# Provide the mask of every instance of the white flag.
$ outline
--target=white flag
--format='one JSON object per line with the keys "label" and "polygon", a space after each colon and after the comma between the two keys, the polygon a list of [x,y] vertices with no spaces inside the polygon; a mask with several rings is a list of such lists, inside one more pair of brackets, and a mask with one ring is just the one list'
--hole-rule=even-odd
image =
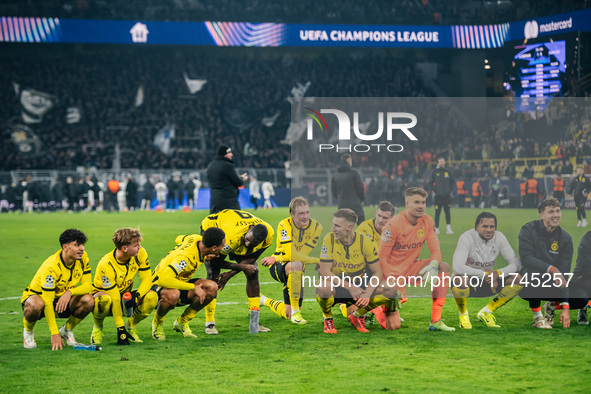
{"label": "white flag", "polygon": [[140,84],[137,91],[134,103],[134,105],[136,108],[141,106],[143,104],[144,100],[144,88],[143,84]]}
{"label": "white flag", "polygon": [[263,117],[262,122],[262,124],[266,127],[272,127],[280,114],[280,111],[277,111],[274,115],[270,116],[267,116]]}
{"label": "white flag", "polygon": [[203,86],[207,83],[207,79],[190,79],[185,72],[184,74],[183,72],[184,79],[188,88],[190,93],[194,94],[199,91],[202,90]]}
{"label": "white flag", "polygon": [[307,91],[311,84],[310,80],[307,83],[303,85],[299,83],[291,89],[291,95],[296,98],[300,97],[304,97]]}
{"label": "white flag", "polygon": [[68,107],[67,109],[66,120],[67,124],[71,124],[80,122],[81,118],[81,113],[79,108],[77,107]]}
{"label": "white flag", "polygon": [[13,82],[13,86],[18,97],[22,107],[21,116],[25,123],[41,123],[45,114],[57,104],[57,97],[53,95],[28,88],[22,89],[18,83]]}
{"label": "white flag", "polygon": [[167,155],[171,154],[171,146],[170,148],[171,141],[175,136],[175,126],[172,124],[168,124],[158,131],[154,138],[153,144],[160,149],[161,152]]}

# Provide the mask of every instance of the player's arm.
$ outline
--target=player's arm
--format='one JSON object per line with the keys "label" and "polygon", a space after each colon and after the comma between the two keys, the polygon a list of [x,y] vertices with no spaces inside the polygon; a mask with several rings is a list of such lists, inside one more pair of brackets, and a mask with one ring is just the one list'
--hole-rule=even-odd
{"label": "player's arm", "polygon": [[469,256],[470,246],[470,238],[466,235],[462,235],[459,239],[453,257],[453,270],[454,274],[459,275],[480,276],[481,278],[484,273],[483,271],[466,265]]}
{"label": "player's arm", "polygon": [[270,266],[277,262],[286,262],[291,261],[291,251],[292,241],[291,230],[291,226],[287,225],[287,220],[283,220],[278,224],[277,231],[278,236],[276,240],[276,248],[274,254],[266,257],[261,260],[261,264],[264,266]]}
{"label": "player's arm", "polygon": [[157,283],[160,287],[172,289],[187,290],[192,290],[194,286],[192,283],[186,282],[178,279],[178,275],[182,270],[179,265],[179,264],[182,259],[180,255],[177,259],[167,266],[158,274],[157,279]]}
{"label": "player's arm", "polygon": [[146,252],[145,256],[145,260],[143,257],[141,260],[140,266],[138,270],[138,275],[140,279],[141,283],[137,290],[140,298],[144,297],[149,290],[152,286],[152,273],[151,273],[149,260]]}
{"label": "player's arm", "polygon": [[91,271],[88,259],[85,260],[83,272],[80,282],[80,285],[71,290],[71,296],[77,296],[82,295],[90,293],[92,286],[92,282]]}
{"label": "player's arm", "polygon": [[591,274],[591,232],[587,232],[583,237],[578,247],[578,251],[576,263],[573,273],[574,278],[582,276]]}
{"label": "player's arm", "polygon": [[393,224],[392,220],[389,220],[384,227],[380,240],[380,244],[378,252],[379,261],[381,266],[382,272],[386,272],[386,268],[389,263],[388,260],[394,247],[395,243],[395,234],[393,230]]}
{"label": "player's arm", "polygon": [[434,225],[429,227],[427,231],[427,235],[426,240],[427,241],[430,253],[430,257],[431,261],[436,261],[441,263],[442,256],[441,252],[440,245],[437,235],[434,230]]}

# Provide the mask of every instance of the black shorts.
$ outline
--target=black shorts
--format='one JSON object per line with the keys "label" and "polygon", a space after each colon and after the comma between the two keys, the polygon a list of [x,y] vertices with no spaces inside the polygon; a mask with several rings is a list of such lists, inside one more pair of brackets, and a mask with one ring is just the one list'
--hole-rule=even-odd
{"label": "black shorts", "polygon": [[270,270],[270,274],[273,279],[284,284],[287,284],[287,281],[288,277],[285,271],[285,265],[277,262],[271,266],[269,272]]}
{"label": "black shorts", "polygon": [[[56,316],[60,318],[68,318],[70,317],[72,312],[69,307],[64,311],[60,313],[58,313],[55,309],[57,303],[59,299],[59,297],[55,299],[54,300],[53,305]],[[28,299],[30,296],[21,303],[21,306],[24,311],[25,304]],[[43,308],[40,318],[45,318],[45,313]]]}
{"label": "black shorts", "polygon": [[[335,287],[334,299],[335,304],[339,303],[343,303],[347,305],[347,306],[355,304],[355,301],[348,290],[344,288],[340,287]],[[364,286],[360,288],[364,289]]]}
{"label": "black shorts", "polygon": [[434,204],[435,202],[436,209],[439,208],[449,207],[449,206],[451,202],[451,197],[448,195],[435,195],[434,200]]}

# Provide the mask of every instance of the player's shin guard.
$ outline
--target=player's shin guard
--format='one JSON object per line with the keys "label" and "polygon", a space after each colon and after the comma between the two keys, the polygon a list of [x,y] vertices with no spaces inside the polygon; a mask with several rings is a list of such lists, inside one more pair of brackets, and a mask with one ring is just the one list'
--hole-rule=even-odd
{"label": "player's shin guard", "polygon": [[332,318],[332,314],[331,309],[334,304],[334,296],[331,295],[331,297],[327,299],[323,299],[321,298],[317,295],[316,299],[319,304],[325,319]]}
{"label": "player's shin guard", "polygon": [[357,309],[357,313],[359,317],[362,317],[366,315],[368,311],[372,310],[377,307],[387,303],[390,300],[384,296],[380,294],[371,298],[369,303],[366,307]]}
{"label": "player's shin guard", "polygon": [[268,307],[276,314],[281,317],[285,319],[287,319],[284,302],[279,301],[268,298],[266,298],[264,302],[264,305]]}
{"label": "player's shin guard", "polygon": [[455,299],[460,314],[463,315],[467,313],[467,303],[470,292],[470,288],[462,289],[456,287],[452,287],[452,293]]}
{"label": "player's shin guard", "polygon": [[23,317],[23,322],[25,330],[29,332],[33,332],[36,321],[34,322],[30,322]]}
{"label": "player's shin guard", "polygon": [[217,299],[213,299],[209,304],[204,307],[205,313],[205,317],[207,322],[215,322],[215,314]]}
{"label": "player's shin guard", "polygon": [[302,271],[296,271],[294,270],[290,272],[287,281],[287,286],[289,291],[290,303],[292,307],[292,314],[300,310],[301,287],[302,279]]}
{"label": "player's shin guard", "polygon": [[158,302],[158,294],[150,290],[144,297],[142,303],[140,304],[134,309],[133,314],[128,320],[128,327],[132,328],[136,327],[138,323],[145,319],[156,307]]}
{"label": "player's shin guard", "polygon": [[507,303],[517,295],[523,288],[523,286],[516,285],[510,286],[512,285],[507,285],[500,291],[494,299],[490,301],[486,307],[490,310],[491,313]]}
{"label": "player's shin guard", "polygon": [[95,326],[100,329],[104,328],[103,327],[103,323],[104,319],[109,313],[111,311],[112,301],[111,297],[108,295],[101,295],[95,298],[95,303],[93,311],[93,315]]}

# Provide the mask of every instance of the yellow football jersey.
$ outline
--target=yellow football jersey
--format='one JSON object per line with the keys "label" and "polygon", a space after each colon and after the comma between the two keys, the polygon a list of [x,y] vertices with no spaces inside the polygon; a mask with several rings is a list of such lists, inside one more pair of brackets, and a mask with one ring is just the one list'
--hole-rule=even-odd
{"label": "yellow football jersey", "polygon": [[375,227],[374,219],[369,219],[362,222],[358,227],[356,231],[365,235],[371,239],[373,244],[376,250],[379,250],[380,239],[381,235],[380,234]]}
{"label": "yellow football jersey", "polygon": [[[274,234],[272,227],[261,219],[256,217],[248,212],[239,210],[225,210],[208,216],[203,220],[201,228],[204,231],[211,227],[217,227],[223,230],[226,236],[226,244],[221,253],[224,255],[232,254],[244,256],[252,254],[259,250],[268,248],[271,244]],[[268,233],[267,238],[255,247],[246,247],[244,244],[244,238],[250,227],[259,224],[263,224],[267,227]]]}
{"label": "yellow football jersey", "polygon": [[340,240],[336,240],[332,232],[328,233],[324,238],[321,250],[320,259],[321,264],[328,263],[332,263],[332,273],[340,277],[342,273],[347,277],[351,277],[362,276],[366,271],[369,265],[374,264],[378,262],[378,253],[372,242],[366,236],[355,231],[355,238],[351,245],[343,245]]}
{"label": "yellow football jersey", "polygon": [[[58,334],[58,328],[55,319],[54,300],[58,298],[69,289],[74,296],[90,293],[91,289],[91,272],[87,253],[85,251],[81,260],[76,260],[72,266],[66,267],[61,255],[62,251],[61,249],[46,259],[36,273],[30,284],[24,291],[21,299],[21,303],[34,294],[41,296],[45,304],[45,316],[52,335]],[[77,286],[80,281],[81,286]]]}
{"label": "yellow football jersey", "polygon": [[277,229],[276,250],[274,255],[281,264],[285,264],[291,261],[300,261],[305,264],[319,263],[319,258],[309,257],[309,255],[318,243],[323,227],[317,221],[310,219],[308,226],[303,229],[298,228],[293,222],[291,216],[280,222]]}
{"label": "yellow football jersey", "polygon": [[192,235],[178,236],[176,241],[180,243],[163,258],[155,269],[153,276],[153,282],[161,287],[168,288],[174,288],[182,290],[192,290],[195,286],[188,282],[205,260],[206,256],[200,254],[198,244],[202,239],[201,235],[193,234]]}
{"label": "yellow football jersey", "polygon": [[116,258],[116,248],[106,254],[99,262],[96,270],[92,287],[92,293],[94,294],[100,291],[106,292],[113,299],[112,313],[116,326],[120,327],[124,325],[121,303],[121,295],[126,292],[133,290],[134,279],[137,272],[141,281],[138,291],[140,298],[144,296],[151,288],[152,282],[150,268],[150,264],[146,250],[141,248],[137,256],[132,257],[127,263],[122,262]]}

